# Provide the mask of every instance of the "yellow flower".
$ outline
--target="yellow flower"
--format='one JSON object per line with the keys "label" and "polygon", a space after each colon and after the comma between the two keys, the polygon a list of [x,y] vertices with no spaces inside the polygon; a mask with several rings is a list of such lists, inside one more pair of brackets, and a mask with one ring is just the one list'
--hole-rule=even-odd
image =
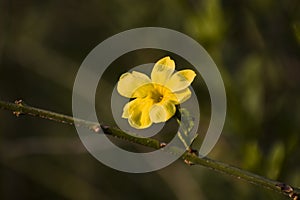
{"label": "yellow flower", "polygon": [[175,67],[175,62],[169,57],[164,57],[157,62],[154,66],[151,75],[151,79],[145,74],[135,71],[122,74],[119,80],[117,87],[119,94],[125,97],[134,99],[124,106],[123,111],[122,118],[126,118],[131,126],[138,129],[143,129],[152,125],[152,123],[157,123],[164,122],[171,118],[175,113],[176,109],[175,105],[182,103],[191,97],[191,90],[188,88],[196,75],[193,70],[182,70],[174,73]]}

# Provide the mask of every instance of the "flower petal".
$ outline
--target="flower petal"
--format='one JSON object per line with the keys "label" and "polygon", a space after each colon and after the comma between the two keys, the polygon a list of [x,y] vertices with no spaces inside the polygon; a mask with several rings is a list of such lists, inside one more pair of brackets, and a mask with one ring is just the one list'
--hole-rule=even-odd
{"label": "flower petal", "polygon": [[159,60],[154,66],[151,74],[151,78],[153,82],[158,83],[164,85],[168,80],[171,76],[175,69],[175,62],[167,56]]}
{"label": "flower petal", "polygon": [[149,113],[151,108],[153,104],[153,102],[150,98],[146,98],[142,99],[143,98],[138,98],[132,101],[131,101],[124,106],[122,118],[128,118],[128,121],[131,126],[137,129],[143,129],[148,127],[151,126],[152,123],[150,119]]}
{"label": "flower petal", "polygon": [[189,88],[187,88],[185,89],[174,93],[177,98],[177,100],[180,102],[178,103],[182,103],[189,99],[191,96],[191,92]]}
{"label": "flower petal", "polygon": [[191,84],[194,79],[196,75],[196,73],[192,70],[182,70],[173,74],[169,80],[167,81],[165,86],[169,88],[174,92],[176,92],[185,89]]}
{"label": "flower petal", "polygon": [[129,102],[126,104],[125,105],[123,108],[122,118],[129,118],[130,115],[129,112],[130,103],[133,101]]}
{"label": "flower petal", "polygon": [[118,82],[117,89],[117,90],[119,93],[121,95],[125,97],[132,98],[132,96],[136,89],[142,86],[143,85],[151,82],[150,78],[146,75],[142,73],[134,71],[131,73],[129,72],[122,74]]}
{"label": "flower petal", "polygon": [[150,92],[154,90],[154,85],[152,83],[149,83],[145,84],[137,88],[132,95],[132,98],[144,98],[148,96],[150,95],[148,94],[152,93]]}
{"label": "flower petal", "polygon": [[164,122],[168,120],[174,115],[176,111],[176,107],[175,107],[174,103],[173,103],[169,101],[164,101],[153,105],[150,111],[150,118],[152,122],[157,123]]}

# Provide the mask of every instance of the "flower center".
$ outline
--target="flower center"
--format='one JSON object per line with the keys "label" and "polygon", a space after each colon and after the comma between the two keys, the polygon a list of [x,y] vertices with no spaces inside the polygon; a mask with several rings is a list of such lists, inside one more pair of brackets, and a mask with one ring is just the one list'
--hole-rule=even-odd
{"label": "flower center", "polygon": [[152,90],[150,95],[152,96],[150,98],[154,100],[154,103],[158,103],[162,101],[163,97],[164,97],[163,94],[161,94],[158,90],[154,89],[153,92]]}
{"label": "flower center", "polygon": [[174,94],[166,87],[162,85],[158,84],[153,83],[153,88],[150,95],[150,98],[153,99],[154,103],[161,103],[159,102],[169,99],[167,100],[172,100],[173,97],[174,99]]}
{"label": "flower center", "polygon": [[166,87],[162,85],[155,83],[150,83],[152,84],[147,84],[140,87],[134,92],[133,97],[138,98],[148,98],[152,100],[154,104],[159,103],[163,101],[173,101],[175,105],[179,103],[176,97],[172,91]]}

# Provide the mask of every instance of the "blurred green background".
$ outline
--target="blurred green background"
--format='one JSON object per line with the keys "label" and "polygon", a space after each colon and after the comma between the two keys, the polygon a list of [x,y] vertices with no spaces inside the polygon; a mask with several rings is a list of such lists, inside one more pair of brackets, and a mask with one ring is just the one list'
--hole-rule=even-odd
{"label": "blurred green background", "polygon": [[[71,115],[72,87],[79,66],[88,53],[97,45],[108,37],[128,29],[146,26],[155,26],[173,29],[188,35],[204,46],[218,66],[224,80],[227,93],[228,105],[227,117],[223,133],[209,157],[300,187],[300,151],[299,147],[300,109],[300,2],[296,0],[279,1],[263,0],[244,1],[230,0],[189,0],[141,1],[137,0],[85,1],[39,1],[35,0],[19,1],[1,0],[0,6],[0,100],[11,101],[23,99],[27,104]],[[103,165],[87,153],[79,139],[75,127],[28,116],[15,117],[10,111],[0,111],[0,199],[195,199],[208,200],[231,199],[287,199],[278,194],[202,167],[187,166],[180,160],[159,171],[143,174],[129,174],[117,171]],[[166,52],[150,51],[132,52],[116,61],[120,71],[110,71],[114,78],[105,82],[109,86],[116,84],[117,78],[134,63],[154,62],[168,53]],[[194,84],[201,104],[201,132],[206,130],[210,116],[209,97],[204,84]],[[110,115],[109,106],[100,102],[98,107],[103,116]]]}

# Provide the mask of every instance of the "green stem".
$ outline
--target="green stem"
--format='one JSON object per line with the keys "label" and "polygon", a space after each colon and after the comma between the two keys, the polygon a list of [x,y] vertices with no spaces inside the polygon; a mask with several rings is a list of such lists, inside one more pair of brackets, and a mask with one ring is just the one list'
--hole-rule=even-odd
{"label": "green stem", "polygon": [[[128,134],[117,128],[108,126],[94,122],[92,122],[53,112],[29,106],[25,104],[21,101],[17,101],[14,103],[0,101],[0,108],[3,109],[12,111],[17,116],[22,114],[26,114],[42,118],[72,125],[76,124],[87,128],[97,133],[102,129],[104,133],[120,139],[126,140],[134,143],[149,147],[156,149],[161,149],[164,145],[160,141],[150,138],[142,138],[133,136]],[[204,157],[201,158],[193,153],[186,151],[181,157],[186,161],[193,164],[202,166],[230,175],[236,178],[245,180],[246,181],[275,191],[288,196],[292,199],[295,200],[299,199],[300,189],[298,188],[294,188],[287,184],[274,180],[267,178],[233,166],[217,161]]]}

